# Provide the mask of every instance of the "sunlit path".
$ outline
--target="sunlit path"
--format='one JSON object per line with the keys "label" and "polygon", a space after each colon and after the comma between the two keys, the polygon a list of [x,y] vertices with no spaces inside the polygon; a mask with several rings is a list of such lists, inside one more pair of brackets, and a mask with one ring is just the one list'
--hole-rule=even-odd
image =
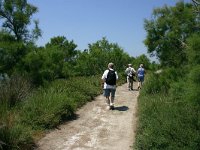
{"label": "sunlit path", "polygon": [[[133,144],[137,118],[136,115],[137,97],[139,93],[137,90],[131,91],[127,91],[127,84],[118,87],[116,94],[115,110],[106,110],[104,99],[103,95],[96,97],[95,101],[89,103],[81,108],[77,113],[77,119],[66,123],[62,125],[57,130],[53,131],[48,134],[44,138],[39,141],[39,150],[91,150],[97,149],[100,150],[127,150],[132,149]],[[136,84],[134,84],[134,89],[136,89]]]}

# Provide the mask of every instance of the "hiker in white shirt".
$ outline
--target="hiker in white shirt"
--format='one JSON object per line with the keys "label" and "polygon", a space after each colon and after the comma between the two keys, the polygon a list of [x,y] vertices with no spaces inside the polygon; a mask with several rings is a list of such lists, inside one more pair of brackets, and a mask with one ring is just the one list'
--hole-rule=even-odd
{"label": "hiker in white shirt", "polygon": [[112,68],[114,68],[114,64],[113,63],[109,63],[108,65],[108,69],[104,71],[103,76],[102,74],[102,79],[104,83],[103,89],[104,91],[103,95],[107,98],[106,99],[107,109],[114,109],[114,102],[116,87],[116,81],[118,80],[118,76],[116,71]]}
{"label": "hiker in white shirt", "polygon": [[134,77],[136,73],[135,69],[132,67],[132,64],[128,64],[128,68],[126,68],[125,72],[127,76],[128,89],[131,90],[133,90],[133,83]]}

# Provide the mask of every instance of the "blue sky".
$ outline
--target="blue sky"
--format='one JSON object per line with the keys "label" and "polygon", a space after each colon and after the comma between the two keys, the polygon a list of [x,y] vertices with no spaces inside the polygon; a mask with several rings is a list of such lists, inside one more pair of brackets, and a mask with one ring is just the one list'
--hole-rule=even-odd
{"label": "blue sky", "polygon": [[[126,52],[132,56],[136,57],[142,54],[147,54],[147,49],[144,45],[143,42],[146,36],[146,33],[144,29],[144,19],[150,19],[153,9],[155,8],[164,6],[166,4],[170,6],[176,5],[174,4],[180,0],[29,0],[27,1],[37,7],[38,7],[39,11],[32,17],[39,20],[39,25],[42,30],[42,36],[37,42],[37,46],[43,46],[50,41],[50,38],[57,36],[65,36],[68,40],[72,40],[78,45],[77,49],[82,50],[87,49],[88,45],[102,39],[102,37],[106,37],[109,42],[114,43],[118,43],[124,50]],[[189,1],[191,0],[184,0]]]}

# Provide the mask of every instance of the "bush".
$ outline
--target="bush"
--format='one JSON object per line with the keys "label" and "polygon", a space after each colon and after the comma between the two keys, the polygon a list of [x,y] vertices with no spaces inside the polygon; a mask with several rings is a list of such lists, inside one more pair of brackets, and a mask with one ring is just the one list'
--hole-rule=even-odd
{"label": "bush", "polygon": [[[200,137],[200,131],[199,129],[200,123],[197,119],[200,117],[199,110],[199,106],[192,102],[191,96],[198,98],[196,94],[198,89],[197,86],[192,86],[192,82],[187,80],[178,78],[174,81],[169,82],[172,74],[178,74],[179,70],[177,72],[173,72],[169,74],[168,70],[164,75],[166,77],[160,77],[163,73],[156,76],[149,76],[145,82],[144,87],[138,100],[139,104],[139,124],[136,139],[136,149],[140,150],[141,149],[187,149],[189,150],[198,149],[199,145]],[[162,84],[160,83],[168,84],[167,90],[162,90]],[[198,69],[191,74],[193,79],[198,76],[196,72]],[[191,87],[196,87],[197,90],[195,90]],[[176,75],[173,75],[174,79],[176,78]],[[157,90],[157,93],[151,92]],[[159,82],[155,82],[156,79]]]}
{"label": "bush", "polygon": [[167,79],[166,81],[166,76],[165,78],[164,73],[158,74],[152,73],[147,76],[146,77],[145,82],[145,86],[144,86],[142,91],[145,93],[150,94],[154,94],[162,92],[163,93],[167,94],[170,84],[170,83]]}
{"label": "bush", "polygon": [[44,130],[52,128],[56,126],[64,120],[68,119],[73,116],[77,108],[81,107],[83,105],[88,101],[90,101],[97,95],[101,93],[100,82],[100,76],[86,77],[82,77],[70,78],[70,80],[57,80],[51,83],[46,84],[44,87],[41,87],[29,94],[30,90],[30,85],[27,80],[21,77],[17,76],[13,76],[9,81],[5,81],[1,83],[1,87],[0,116],[0,149],[29,149],[33,148],[34,144],[33,139],[38,137],[39,139]]}
{"label": "bush", "polygon": [[27,80],[22,76],[16,75],[14,75],[8,80],[1,81],[0,86],[0,103],[2,103],[6,102],[10,108],[11,107],[13,106],[17,103],[25,99],[30,92],[31,88],[30,82]]}
{"label": "bush", "polygon": [[[26,126],[22,124],[18,121],[19,119],[18,113],[12,111],[6,110],[6,113],[4,110],[4,113],[1,112],[0,117],[0,149],[9,149],[7,150],[16,149],[31,149],[31,146],[32,148],[34,144],[33,139],[31,135],[31,129]],[[2,112],[2,104],[0,107],[0,108]],[[3,109],[5,110],[5,108]]]}
{"label": "bush", "polygon": [[19,118],[18,111],[13,111],[16,105],[17,105],[21,102],[26,99],[26,98],[29,94],[31,87],[31,86],[28,80],[27,81],[24,77],[17,75],[12,75],[10,79],[4,80],[1,81],[0,86],[0,140],[0,149],[17,149],[21,148],[25,146],[27,150],[28,149],[33,146],[33,140],[31,136],[30,129],[23,125],[18,122]]}
{"label": "bush", "polygon": [[136,142],[136,149],[176,149],[192,149],[190,150],[197,149],[199,146],[200,132],[198,128],[199,124],[197,118],[199,117],[198,113],[196,106],[192,105],[192,104],[185,101],[174,101],[171,97],[167,97],[163,95],[158,94],[156,95],[152,95],[140,96],[139,103],[139,125],[137,133]]}
{"label": "bush", "polygon": [[[100,76],[93,76],[89,77],[75,77],[68,80],[60,79],[47,84],[39,88],[34,91],[27,97],[22,101],[21,100],[17,101],[15,105],[11,108],[7,106],[7,103],[1,103],[0,108],[0,148],[7,149],[31,149],[34,145],[33,140],[38,139],[41,137],[45,130],[55,127],[65,120],[65,121],[74,116],[77,109],[85,104],[89,101],[93,100],[95,96],[102,93],[101,84],[101,80]],[[123,80],[119,80],[119,84],[121,84]]]}
{"label": "bush", "polygon": [[57,80],[48,85],[44,88],[42,88],[35,92],[27,101],[22,104],[21,118],[22,122],[28,125],[33,127],[35,129],[41,129],[52,128],[56,126],[65,119],[73,116],[76,109],[80,107],[86,103],[87,101],[91,101],[96,95],[100,94],[100,84],[99,80],[96,80],[97,77],[75,77],[77,78],[72,78],[69,80]]}
{"label": "bush", "polygon": [[68,95],[61,93],[56,93],[52,90],[51,89],[47,91],[41,90],[31,96],[25,104],[23,104],[23,108],[21,112],[21,121],[35,129],[39,129],[43,128],[43,129],[47,128],[51,128],[57,126],[61,121],[63,116],[68,116],[72,115],[74,111],[74,107],[73,103],[71,99],[66,96]]}

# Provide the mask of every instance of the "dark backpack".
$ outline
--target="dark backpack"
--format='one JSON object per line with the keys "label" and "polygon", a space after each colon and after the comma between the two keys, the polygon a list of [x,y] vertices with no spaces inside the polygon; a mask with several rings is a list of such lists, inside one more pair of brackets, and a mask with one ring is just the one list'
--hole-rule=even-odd
{"label": "dark backpack", "polygon": [[132,79],[133,79],[135,75],[133,71],[130,69],[128,75],[129,78]]}
{"label": "dark backpack", "polygon": [[108,75],[107,73],[106,84],[111,85],[116,85],[116,75],[114,70],[109,70]]}

